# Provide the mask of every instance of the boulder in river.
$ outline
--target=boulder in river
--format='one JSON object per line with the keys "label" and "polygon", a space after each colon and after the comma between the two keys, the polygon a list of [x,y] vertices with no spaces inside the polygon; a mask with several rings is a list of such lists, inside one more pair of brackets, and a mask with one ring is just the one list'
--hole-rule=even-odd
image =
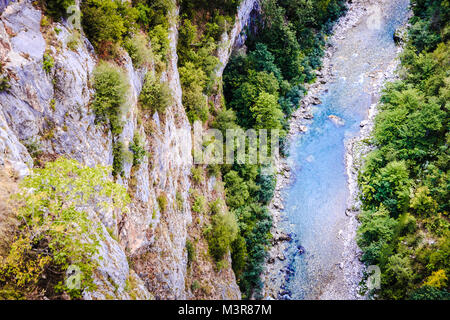
{"label": "boulder in river", "polygon": [[345,121],[341,118],[335,115],[331,115],[327,117],[337,126],[343,126],[345,125]]}
{"label": "boulder in river", "polygon": [[298,251],[298,255],[299,253],[300,255],[306,252],[305,251],[305,250],[303,246],[299,245],[297,247]]}

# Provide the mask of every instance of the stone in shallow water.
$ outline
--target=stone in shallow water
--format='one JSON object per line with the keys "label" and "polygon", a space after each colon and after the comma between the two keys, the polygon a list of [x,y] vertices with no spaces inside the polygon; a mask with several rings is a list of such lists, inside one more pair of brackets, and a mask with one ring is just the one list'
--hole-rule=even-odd
{"label": "stone in shallow water", "polygon": [[345,121],[339,117],[335,115],[331,115],[327,117],[337,126],[343,126],[345,125]]}
{"label": "stone in shallow water", "polygon": [[305,248],[303,246],[299,245],[297,247],[298,251],[298,255],[299,253],[300,255],[304,253],[305,253]]}

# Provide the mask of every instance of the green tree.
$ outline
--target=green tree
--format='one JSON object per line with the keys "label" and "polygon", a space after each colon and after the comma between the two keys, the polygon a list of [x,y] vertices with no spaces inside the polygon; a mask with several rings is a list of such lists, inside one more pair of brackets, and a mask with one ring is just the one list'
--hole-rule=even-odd
{"label": "green tree", "polygon": [[148,109],[154,112],[158,112],[164,114],[167,108],[173,103],[173,99],[171,89],[167,83],[161,83],[156,77],[154,73],[150,72],[146,74],[144,83],[139,97],[139,101],[141,105],[144,109]]}
{"label": "green tree", "polygon": [[149,46],[149,42],[147,38],[144,34],[139,33],[135,35],[131,38],[127,38],[124,42],[124,47],[127,51],[131,58],[134,66],[137,68],[150,64],[153,57],[153,53],[151,48]]}
{"label": "green tree", "polygon": [[384,245],[388,244],[394,238],[395,229],[397,225],[397,221],[389,216],[389,213],[386,208],[382,207],[378,211],[374,212],[365,211],[358,217],[361,222],[361,225],[358,230],[357,237],[357,242],[364,252],[362,260],[370,264],[375,264],[379,262],[381,257],[382,252],[381,251]]}
{"label": "green tree", "polygon": [[256,100],[254,105],[250,107],[250,109],[255,120],[255,129],[263,129],[272,130],[272,129],[279,130],[283,128],[281,122],[283,118],[283,114],[279,107],[276,97],[266,92],[262,92]]}
{"label": "green tree", "polygon": [[423,286],[414,292],[411,296],[411,300],[450,300],[450,293],[449,293],[445,290],[440,290],[436,288],[428,286]]}
{"label": "green tree", "polygon": [[[123,210],[130,200],[124,187],[111,181],[110,176],[111,168],[99,166],[92,168],[82,165],[74,160],[60,158],[54,162],[48,162],[43,169],[33,169],[32,173],[23,180],[18,197],[22,203],[18,210],[17,218],[20,224],[19,231],[10,248],[9,254],[0,263],[0,291],[4,293],[11,290],[24,298],[37,297],[33,295],[41,295],[51,298],[59,297],[63,292],[69,293],[72,298],[79,298],[83,290],[91,290],[95,288],[92,277],[97,264],[93,257],[98,253],[99,241],[104,237],[100,222],[94,213],[89,213],[85,208],[88,203],[96,203],[100,210]],[[68,288],[64,281],[65,272],[70,265],[76,265],[81,271],[81,289]]]}
{"label": "green tree", "polygon": [[86,0],[81,3],[80,8],[82,12],[82,25],[85,33],[95,48],[103,55],[115,54],[115,45],[121,45],[125,36],[129,36],[136,31],[137,27],[136,21],[138,18],[138,11],[130,5],[127,1],[123,2],[119,0]]}
{"label": "green tree", "polygon": [[371,173],[366,171],[370,167],[366,166],[360,178],[360,182],[362,185],[363,199],[367,205],[377,206],[377,205],[382,204],[397,217],[398,215],[406,210],[409,204],[409,195],[411,183],[408,170],[404,161],[392,161],[382,168],[373,176],[367,176]]}
{"label": "green tree", "polygon": [[62,18],[63,17],[67,17],[67,11],[68,7],[75,4],[75,0],[40,0],[41,2],[45,2],[44,7],[45,5],[45,11],[50,14],[53,18],[58,19]]}
{"label": "green tree", "polygon": [[407,256],[403,257],[399,254],[396,254],[389,257],[384,274],[381,285],[386,287],[383,294],[387,297],[391,299],[400,299],[404,296],[404,292],[411,288],[412,286],[414,275],[410,261]]}
{"label": "green tree", "polygon": [[232,267],[235,274],[238,279],[241,275],[245,268],[247,260],[247,249],[245,240],[242,236],[238,235],[232,244]]}
{"label": "green tree", "polygon": [[213,215],[211,218],[211,226],[206,230],[206,234],[208,241],[209,251],[216,261],[220,261],[224,256],[230,249],[232,244],[236,237],[238,232],[238,226],[235,218],[233,214],[229,212],[224,212]]}
{"label": "green tree", "polygon": [[206,81],[206,76],[202,69],[197,67],[191,62],[187,62],[185,65],[179,68],[180,78],[183,89],[183,94],[182,98],[183,104],[187,110],[188,117],[191,122],[198,120],[205,122],[208,118],[209,113],[207,103],[207,99],[203,92]]}
{"label": "green tree", "polygon": [[110,63],[103,61],[101,61],[94,70],[94,84],[93,86],[95,90],[94,100],[92,105],[96,116],[96,123],[109,122],[113,134],[120,134],[122,131],[122,122],[121,118],[122,114],[122,109],[126,101],[129,88],[129,83],[126,74],[115,66]]}
{"label": "green tree", "polygon": [[225,184],[226,188],[226,195],[227,195],[226,199],[227,205],[233,208],[238,208],[244,205],[249,196],[248,188],[243,179],[239,175],[235,170],[230,170],[224,177]]}
{"label": "green tree", "polygon": [[429,195],[430,193],[427,187],[421,187],[416,190],[416,192],[411,200],[410,207],[418,214],[424,216],[432,216],[436,213],[438,205],[436,201]]}

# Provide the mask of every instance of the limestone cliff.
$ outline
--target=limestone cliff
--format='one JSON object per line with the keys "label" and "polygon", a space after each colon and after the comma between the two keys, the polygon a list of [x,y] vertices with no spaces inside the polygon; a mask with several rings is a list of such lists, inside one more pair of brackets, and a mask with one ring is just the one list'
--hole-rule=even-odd
{"label": "limestone cliff", "polygon": [[[240,299],[240,294],[230,263],[221,270],[216,270],[212,259],[203,259],[201,273],[195,275],[204,279],[205,290],[200,293],[193,293],[189,285],[193,276],[187,265],[186,238],[197,238],[201,250],[207,250],[207,244],[191,213],[189,196],[192,155],[191,127],[181,101],[182,94],[177,67],[177,21],[178,9],[171,13],[170,32],[170,52],[167,69],[160,80],[169,82],[174,101],[164,114],[140,114],[137,102],[146,72],[153,68],[135,69],[126,51],[121,52],[120,65],[127,73],[130,85],[127,113],[123,115],[124,129],[119,138],[127,146],[137,131],[145,138],[145,145],[148,155],[138,167],[129,162],[124,163],[124,176],[117,181],[126,186],[132,199],[126,214],[118,217],[109,212],[96,212],[93,218],[101,222],[105,239],[102,243],[99,255],[103,257],[95,277],[98,290],[84,294],[85,299],[128,299],[132,298],[145,299],[153,298],[164,299],[197,298],[205,295],[209,298]],[[0,60],[9,80],[10,89],[0,93],[0,166],[14,169],[21,178],[33,167],[34,150],[39,149],[39,160],[44,163],[63,155],[91,166],[98,164],[109,165],[113,163],[112,136],[109,128],[94,123],[95,117],[90,106],[94,92],[92,88],[92,73],[99,60],[88,40],[82,34],[80,43],[75,50],[69,44],[74,32],[67,22],[42,24],[43,13],[32,1],[0,1]],[[240,33],[258,8],[258,0],[244,0],[239,8],[236,23],[230,34],[224,35],[218,54],[222,65],[216,73],[220,78],[235,43],[242,44]],[[202,187],[212,196],[225,196],[213,178]],[[54,66],[45,72],[43,57],[47,53],[54,58]],[[161,212],[156,199],[163,194],[167,199],[167,209]]]}

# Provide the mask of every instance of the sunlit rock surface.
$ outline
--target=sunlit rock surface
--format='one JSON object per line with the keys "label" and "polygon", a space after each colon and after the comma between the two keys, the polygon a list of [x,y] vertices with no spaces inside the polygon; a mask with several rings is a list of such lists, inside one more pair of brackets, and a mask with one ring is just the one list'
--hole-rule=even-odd
{"label": "sunlit rock surface", "polygon": [[[146,135],[143,124],[137,124],[137,101],[143,82],[147,69],[135,69],[128,54],[123,51],[121,65],[129,78],[130,86],[127,104],[130,108],[123,114],[124,128],[119,139],[127,146],[137,131],[145,138],[145,147],[149,154],[138,167],[132,169],[132,163],[125,162],[124,167],[125,176],[117,181],[127,187],[133,201],[122,215],[116,215],[110,212],[91,212],[92,216],[102,227],[105,240],[101,244],[99,254],[102,258],[94,279],[99,290],[84,293],[85,299],[169,299],[196,298],[186,285],[187,253],[185,248],[192,217],[188,197],[192,159],[191,127],[182,104],[182,94],[177,66],[177,21],[178,9],[171,13],[170,32],[170,55],[167,68],[162,77],[162,81],[168,81],[175,101],[162,116],[157,113],[143,115],[143,122],[153,122],[154,130],[151,135]],[[94,124],[95,117],[90,106],[94,93],[92,86],[92,73],[99,60],[88,40],[83,35],[77,48],[73,51],[67,46],[73,31],[65,22],[52,24],[48,29],[41,27],[42,12],[29,1],[19,2],[0,0],[0,60],[10,79],[10,89],[0,93],[0,166],[11,166],[21,176],[28,174],[33,165],[33,161],[26,147],[32,144],[38,145],[45,160],[53,160],[60,156],[72,158],[90,166],[99,164],[112,166],[112,136],[107,126]],[[231,263],[218,274],[210,261],[205,276],[213,287],[211,298],[222,299],[240,299],[241,295],[231,268]],[[229,40],[223,43],[219,55],[221,62],[226,63],[239,33],[248,22],[257,2],[244,0]],[[43,67],[43,59],[46,52],[54,58],[54,67],[47,73]],[[168,201],[167,211],[161,213],[156,198],[164,193]],[[184,198],[182,210],[177,209],[176,200],[177,191]],[[220,77],[224,66],[217,72]],[[53,31],[56,26],[59,30],[58,34]]]}

